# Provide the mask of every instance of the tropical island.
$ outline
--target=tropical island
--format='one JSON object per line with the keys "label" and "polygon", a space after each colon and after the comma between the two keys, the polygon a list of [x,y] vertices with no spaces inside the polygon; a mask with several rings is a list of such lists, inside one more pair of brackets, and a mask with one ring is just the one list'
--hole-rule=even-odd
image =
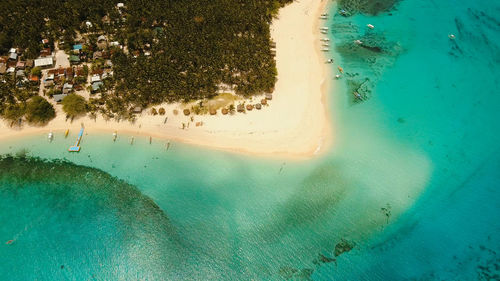
{"label": "tropical island", "polygon": [[[152,135],[200,144],[191,133],[187,140],[181,133],[158,133],[158,126],[171,124],[173,120],[184,118],[185,122],[177,122],[173,127],[184,131],[190,127],[203,127],[206,134],[218,134],[203,115],[232,115],[236,112],[248,113],[268,106],[277,90],[281,78],[278,73],[289,71],[307,71],[296,62],[298,69],[279,69],[280,35],[273,34],[272,27],[282,20],[296,21],[299,13],[310,21],[310,26],[295,26],[300,37],[300,29],[312,34],[314,30],[304,30],[317,24],[318,13],[323,10],[327,1],[290,4],[293,0],[216,1],[148,1],[144,3],[137,1],[120,2],[110,1],[95,2],[71,0],[62,5],[48,1],[39,3],[9,2],[1,4],[3,12],[0,18],[0,85],[0,115],[6,123],[4,130],[12,132],[42,131],[46,124],[55,130],[69,128],[73,119],[92,120],[96,129],[132,132],[138,125],[142,134]],[[233,135],[241,137],[242,132],[230,128],[245,126],[238,118],[232,118],[236,125],[215,125],[219,133],[222,127]],[[287,58],[286,67],[293,65],[293,54],[282,52]],[[282,12],[285,6],[295,15],[283,18]],[[313,51],[315,42],[304,40],[309,52]],[[318,135],[313,146],[306,147],[309,153],[318,147]],[[319,121],[321,129],[314,130],[324,132],[324,121]],[[294,110],[291,94],[288,107]],[[310,14],[303,12],[311,7],[315,10]],[[156,116],[160,122],[148,120]],[[273,129],[266,126],[265,131],[270,133]],[[290,48],[290,42],[280,48]],[[326,115],[323,108],[319,115]],[[305,108],[304,101],[298,101]]]}

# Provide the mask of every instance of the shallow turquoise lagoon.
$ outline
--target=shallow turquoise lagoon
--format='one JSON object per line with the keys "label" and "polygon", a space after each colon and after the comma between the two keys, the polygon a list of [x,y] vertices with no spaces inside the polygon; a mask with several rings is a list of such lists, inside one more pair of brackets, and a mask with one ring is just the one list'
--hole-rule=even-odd
{"label": "shallow turquoise lagoon", "polygon": [[[116,143],[107,135],[84,135],[80,154],[68,154],[67,149],[75,140],[76,127],[67,139],[59,132],[50,144],[44,134],[0,143],[0,154],[18,155],[0,160],[0,280],[174,280],[499,280],[500,231],[500,138],[498,85],[500,54],[500,5],[494,1],[427,1],[403,0],[390,12],[375,16],[357,15],[350,17],[335,16],[328,22],[337,51],[332,55],[346,72],[329,98],[337,145],[330,154],[313,160],[298,162],[255,158],[174,143],[167,152],[164,142],[137,137],[133,146],[129,144],[129,136],[120,136]],[[365,100],[360,102],[353,99],[352,90],[362,83]],[[352,42],[359,39],[375,49],[363,48]],[[450,33],[457,35],[455,41],[448,38]],[[375,25],[373,30],[365,28],[368,23]]]}

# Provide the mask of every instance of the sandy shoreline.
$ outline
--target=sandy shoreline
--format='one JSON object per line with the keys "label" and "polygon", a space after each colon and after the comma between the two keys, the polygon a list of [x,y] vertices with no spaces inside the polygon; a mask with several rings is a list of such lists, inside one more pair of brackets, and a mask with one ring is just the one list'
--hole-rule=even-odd
{"label": "sandy shoreline", "polygon": [[[168,104],[162,105],[168,113],[164,116],[151,116],[148,109],[140,115],[135,123],[106,121],[101,116],[95,120],[86,117],[67,122],[61,108],[57,106],[57,117],[44,127],[25,126],[21,129],[9,128],[7,122],[0,122],[0,139],[59,131],[69,129],[75,133],[83,122],[88,134],[95,132],[112,134],[116,130],[118,134],[151,136],[156,139],[162,139],[248,154],[289,158],[309,158],[326,152],[333,145],[332,124],[327,107],[327,95],[331,86],[331,78],[329,66],[324,63],[325,59],[320,52],[319,15],[327,10],[328,0],[301,0],[293,3],[280,10],[279,18],[272,23],[271,30],[272,37],[276,44],[276,57],[278,72],[278,79],[270,106],[259,111],[255,110],[224,117],[220,112],[216,116],[204,115],[193,115],[194,121],[190,122],[190,117],[184,116],[181,111],[179,115],[172,114],[173,110],[180,108],[178,104]],[[187,129],[182,129],[182,123],[190,123]],[[203,122],[203,126],[196,127],[196,122]],[[261,98],[254,98],[254,103]],[[168,117],[167,123],[163,122]]]}

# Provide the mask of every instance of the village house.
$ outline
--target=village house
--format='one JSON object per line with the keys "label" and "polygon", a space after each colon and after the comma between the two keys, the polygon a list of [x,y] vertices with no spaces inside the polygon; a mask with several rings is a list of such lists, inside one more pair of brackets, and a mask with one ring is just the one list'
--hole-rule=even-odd
{"label": "village house", "polygon": [[37,67],[46,68],[50,68],[54,66],[54,61],[52,57],[42,57],[44,58],[39,58],[34,60],[34,66]]}
{"label": "village house", "polygon": [[53,95],[53,98],[55,102],[60,103],[63,99],[63,98],[67,96],[67,94],[55,94],[57,95]]}

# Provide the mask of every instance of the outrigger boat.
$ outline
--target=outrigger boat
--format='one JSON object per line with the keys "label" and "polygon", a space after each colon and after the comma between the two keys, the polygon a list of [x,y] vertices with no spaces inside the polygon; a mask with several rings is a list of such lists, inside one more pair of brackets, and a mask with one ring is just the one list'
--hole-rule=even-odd
{"label": "outrigger boat", "polygon": [[326,16],[322,15],[321,14],[320,19],[326,20],[329,18]]}
{"label": "outrigger boat", "polygon": [[353,94],[354,95],[356,99],[363,100],[362,96],[356,91],[354,91]]}
{"label": "outrigger boat", "polygon": [[340,66],[338,66],[338,69],[340,73],[344,73],[344,71],[342,67]]}
{"label": "outrigger boat", "polygon": [[319,40],[322,40],[320,41],[327,42],[331,40],[328,38],[323,38]]}
{"label": "outrigger boat", "polygon": [[326,52],[330,51],[329,48],[322,48],[321,51]]}
{"label": "outrigger boat", "polygon": [[113,141],[115,142],[117,138],[117,132],[116,130],[113,134]]}

